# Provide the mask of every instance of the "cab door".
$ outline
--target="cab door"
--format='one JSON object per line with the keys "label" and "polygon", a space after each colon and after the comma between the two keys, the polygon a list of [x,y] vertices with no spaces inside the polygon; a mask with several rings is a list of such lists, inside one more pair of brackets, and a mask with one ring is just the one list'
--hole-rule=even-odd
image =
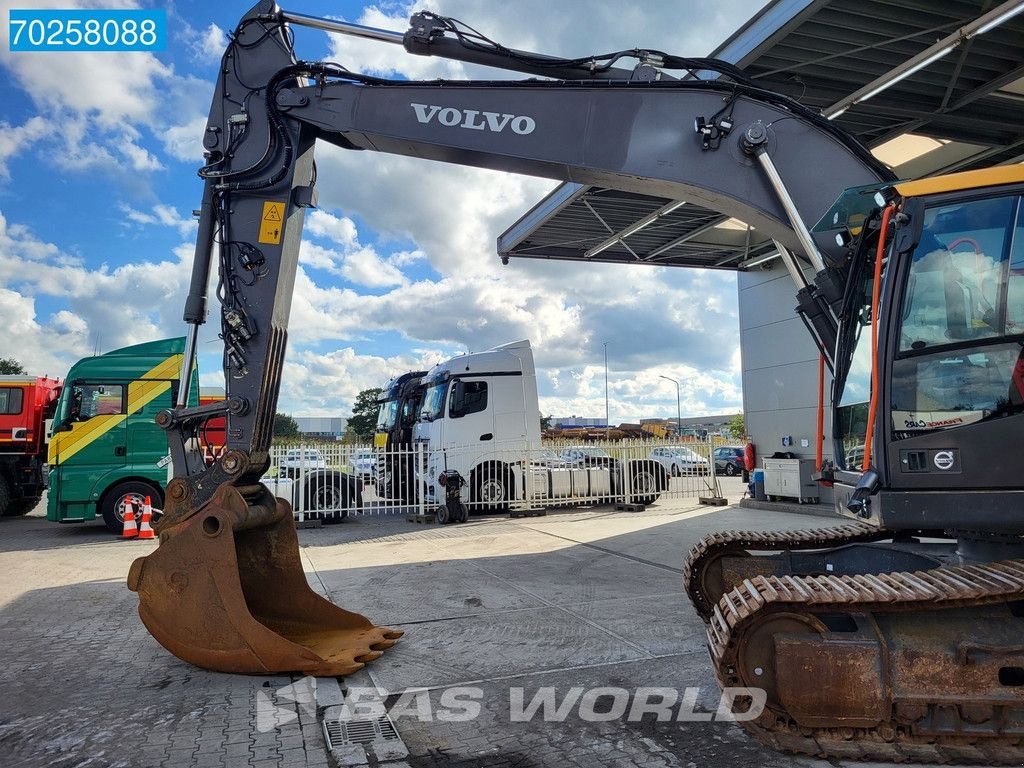
{"label": "cab door", "polygon": [[75,381],[70,385],[69,404],[63,420],[55,427],[49,450],[49,463],[57,472],[58,486],[51,492],[58,493],[62,519],[94,519],[99,492],[95,489],[106,487],[103,477],[113,472],[122,472],[126,464],[128,450],[126,425],[127,403],[127,386],[125,382]]}
{"label": "cab door", "polygon": [[157,425],[155,419],[159,412],[172,408],[178,384],[177,380],[142,379],[129,383],[127,430],[129,462],[133,473],[146,477],[162,485],[166,482],[167,471],[158,464],[168,455],[167,433]]}
{"label": "cab door", "polygon": [[452,383],[452,392],[449,402],[449,411],[450,427],[445,437],[449,444],[460,446],[474,445],[479,442],[484,444],[481,448],[485,450],[494,444],[495,434],[493,408],[489,407],[488,382],[483,380],[477,381],[459,378]]}

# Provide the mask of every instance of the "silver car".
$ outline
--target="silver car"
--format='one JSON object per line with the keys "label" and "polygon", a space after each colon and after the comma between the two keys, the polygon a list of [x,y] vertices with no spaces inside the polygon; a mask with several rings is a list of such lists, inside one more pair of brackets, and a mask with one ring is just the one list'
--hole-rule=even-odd
{"label": "silver car", "polygon": [[660,463],[671,476],[708,474],[711,465],[708,460],[689,448],[682,446],[672,446],[652,449],[649,458]]}

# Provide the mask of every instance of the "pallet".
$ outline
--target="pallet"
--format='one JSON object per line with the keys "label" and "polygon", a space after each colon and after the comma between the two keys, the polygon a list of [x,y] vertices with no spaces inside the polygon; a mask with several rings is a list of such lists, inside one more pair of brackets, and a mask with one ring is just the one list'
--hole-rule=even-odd
{"label": "pallet", "polygon": [[546,516],[547,510],[543,508],[536,509],[511,511],[509,517],[513,519],[518,519],[526,517],[541,517]]}
{"label": "pallet", "polygon": [[725,506],[728,504],[728,499],[721,497],[698,497],[699,503],[704,505]]}
{"label": "pallet", "polygon": [[646,509],[646,505],[637,503],[623,503],[616,503],[615,507],[616,511],[637,512],[641,512]]}
{"label": "pallet", "polygon": [[407,516],[407,521],[416,523],[431,524],[435,522],[435,515],[431,513],[432,514],[415,514]]}

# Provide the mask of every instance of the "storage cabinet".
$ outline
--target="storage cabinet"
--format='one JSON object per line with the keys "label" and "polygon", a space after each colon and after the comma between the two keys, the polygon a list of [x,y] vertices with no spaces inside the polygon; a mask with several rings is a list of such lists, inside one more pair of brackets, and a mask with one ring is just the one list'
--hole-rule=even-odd
{"label": "storage cabinet", "polygon": [[806,459],[779,459],[763,458],[764,478],[764,492],[769,498],[778,497],[795,498],[800,503],[817,503],[819,499],[818,485],[812,478],[815,466],[814,460]]}

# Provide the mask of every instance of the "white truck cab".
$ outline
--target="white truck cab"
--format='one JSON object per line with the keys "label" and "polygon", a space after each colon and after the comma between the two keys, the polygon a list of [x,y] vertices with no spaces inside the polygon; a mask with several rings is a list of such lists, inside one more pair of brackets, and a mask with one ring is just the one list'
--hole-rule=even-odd
{"label": "white truck cab", "polygon": [[[494,508],[532,508],[573,501],[604,501],[629,493],[651,501],[668,486],[663,473],[655,462],[626,462],[627,466],[610,456],[603,462],[586,462],[586,466],[554,466],[543,457],[535,367],[529,340],[520,340],[478,353],[471,353],[447,360],[432,368],[422,380],[426,388],[419,418],[413,429],[413,440],[423,458],[419,476],[428,506],[439,505],[445,494],[439,480],[442,472],[454,470],[464,479],[461,498],[471,509]],[[629,474],[629,489],[624,479],[624,472]]]}
{"label": "white truck cab", "polygon": [[444,469],[456,469],[464,477],[469,501],[491,505],[505,504],[516,497],[513,491],[523,460],[540,451],[540,417],[532,349],[528,340],[521,340],[478,353],[470,353],[442,362],[429,371],[423,381],[426,387],[418,422],[413,426],[413,441],[426,447],[427,464],[424,480],[428,503],[441,498],[437,478]]}

